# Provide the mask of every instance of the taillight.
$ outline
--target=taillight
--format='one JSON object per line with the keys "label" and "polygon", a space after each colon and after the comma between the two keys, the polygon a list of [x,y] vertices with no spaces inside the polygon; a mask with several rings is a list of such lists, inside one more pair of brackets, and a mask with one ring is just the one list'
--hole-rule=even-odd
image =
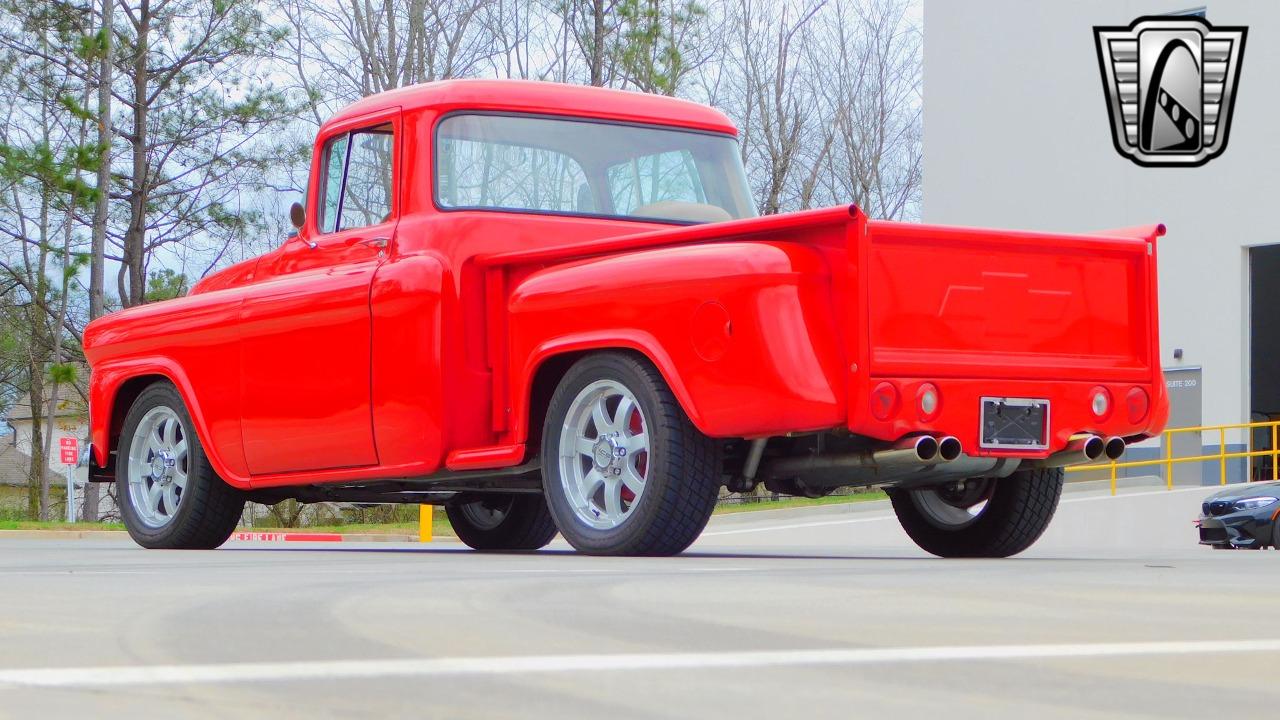
{"label": "taillight", "polygon": [[938,388],[931,383],[924,383],[919,388],[916,395],[918,412],[921,419],[925,421],[933,420],[938,414],[940,407],[940,394]]}
{"label": "taillight", "polygon": [[1128,418],[1131,423],[1139,423],[1146,417],[1149,409],[1149,397],[1147,393],[1143,388],[1135,386],[1128,391],[1126,395],[1126,403]]}
{"label": "taillight", "polygon": [[900,395],[898,389],[890,382],[880,382],[873,390],[871,394],[871,411],[874,417],[879,420],[888,420],[897,414],[900,403]]}
{"label": "taillight", "polygon": [[1111,399],[1110,394],[1105,387],[1096,387],[1091,391],[1090,404],[1090,408],[1094,416],[1099,420],[1104,419],[1109,415],[1111,408]]}

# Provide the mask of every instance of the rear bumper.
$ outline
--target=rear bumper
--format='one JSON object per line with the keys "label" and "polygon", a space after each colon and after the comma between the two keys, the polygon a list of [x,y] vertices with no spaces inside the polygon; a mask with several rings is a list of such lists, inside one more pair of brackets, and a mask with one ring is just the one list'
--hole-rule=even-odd
{"label": "rear bumper", "polygon": [[[911,434],[952,435],[960,439],[966,454],[973,456],[1043,458],[1064,447],[1074,434],[1091,433],[1104,437],[1118,436],[1134,442],[1161,432],[1167,416],[1167,402],[1163,386],[1150,383],[939,378],[871,378],[866,384],[863,396],[852,396],[849,428],[852,433],[889,441]],[[983,397],[1031,398],[1049,400],[1048,448],[1039,450],[1025,449],[984,449],[980,445],[981,406]],[[883,416],[883,408],[873,408],[875,391],[886,383],[896,390],[898,401],[884,420],[877,416],[877,409]],[[1147,411],[1135,420],[1131,416],[1125,399],[1135,388],[1147,396]],[[939,400],[934,413],[928,416],[921,407],[920,396],[926,384],[936,387]],[[1093,393],[1103,387],[1111,398],[1107,412],[1100,417],[1092,412]]]}

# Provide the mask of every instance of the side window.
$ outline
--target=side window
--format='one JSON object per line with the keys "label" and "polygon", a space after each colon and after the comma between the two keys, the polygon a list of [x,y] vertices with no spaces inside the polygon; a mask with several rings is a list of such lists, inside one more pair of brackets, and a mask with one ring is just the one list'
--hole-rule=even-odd
{"label": "side window", "polygon": [[320,213],[317,224],[321,233],[328,233],[336,230],[344,166],[347,152],[348,135],[343,135],[328,141],[325,147],[320,186],[323,195],[321,201]]}
{"label": "side window", "polygon": [[393,136],[389,125],[342,135],[329,141],[325,146],[321,176],[322,197],[318,225],[320,232],[325,233],[379,224],[390,219],[392,212],[393,178]]}
{"label": "side window", "polygon": [[707,200],[696,165],[690,152],[685,149],[640,157],[608,167],[607,179],[615,213],[632,214],[638,210],[658,202],[673,201],[705,204]]}
{"label": "side window", "polygon": [[342,197],[340,228],[347,229],[374,225],[390,220],[392,209],[392,159],[393,137],[389,128],[353,133],[347,166],[345,187]]}

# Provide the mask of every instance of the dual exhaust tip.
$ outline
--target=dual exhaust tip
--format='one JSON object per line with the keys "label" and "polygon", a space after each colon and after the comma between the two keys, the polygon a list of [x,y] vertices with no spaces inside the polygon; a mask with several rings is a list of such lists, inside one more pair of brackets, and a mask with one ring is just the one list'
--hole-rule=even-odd
{"label": "dual exhaust tip", "polygon": [[1114,436],[1105,439],[1096,435],[1089,435],[1073,439],[1064,452],[1078,449],[1089,462],[1105,456],[1109,460],[1118,460],[1125,451],[1126,445],[1122,438]]}
{"label": "dual exhaust tip", "polygon": [[1091,462],[1104,457],[1109,460],[1118,460],[1124,452],[1126,445],[1122,437],[1113,436],[1105,438],[1096,435],[1075,435],[1064,449],[1037,463],[1041,467],[1063,467]]}
{"label": "dual exhaust tip", "polygon": [[928,435],[922,435],[903,439],[895,447],[900,450],[908,450],[914,453],[914,460],[920,463],[949,462],[955,460],[962,454],[962,446],[959,440],[953,436],[936,437]]}

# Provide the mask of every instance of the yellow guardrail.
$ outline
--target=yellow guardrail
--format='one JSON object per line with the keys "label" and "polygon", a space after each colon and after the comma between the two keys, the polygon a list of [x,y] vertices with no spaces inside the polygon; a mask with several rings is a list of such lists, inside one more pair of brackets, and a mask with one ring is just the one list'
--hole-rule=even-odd
{"label": "yellow guardrail", "polygon": [[[1220,484],[1227,485],[1227,461],[1239,458],[1248,458],[1251,466],[1253,458],[1271,457],[1271,480],[1280,480],[1280,448],[1277,441],[1280,430],[1280,420],[1165,429],[1162,435],[1162,458],[1136,461],[1107,461],[1069,467],[1065,469],[1067,473],[1103,470],[1109,470],[1112,496],[1116,494],[1117,470],[1144,467],[1163,467],[1167,489],[1173,489],[1173,466],[1177,464],[1217,461],[1219,465]],[[1218,453],[1178,457],[1173,456],[1172,438],[1177,433],[1218,433]],[[1248,429],[1248,450],[1241,452],[1227,452],[1226,438],[1227,430]],[[1254,450],[1254,429],[1268,428],[1270,432],[1270,449]],[[1252,480],[1252,467],[1246,480]]]}

